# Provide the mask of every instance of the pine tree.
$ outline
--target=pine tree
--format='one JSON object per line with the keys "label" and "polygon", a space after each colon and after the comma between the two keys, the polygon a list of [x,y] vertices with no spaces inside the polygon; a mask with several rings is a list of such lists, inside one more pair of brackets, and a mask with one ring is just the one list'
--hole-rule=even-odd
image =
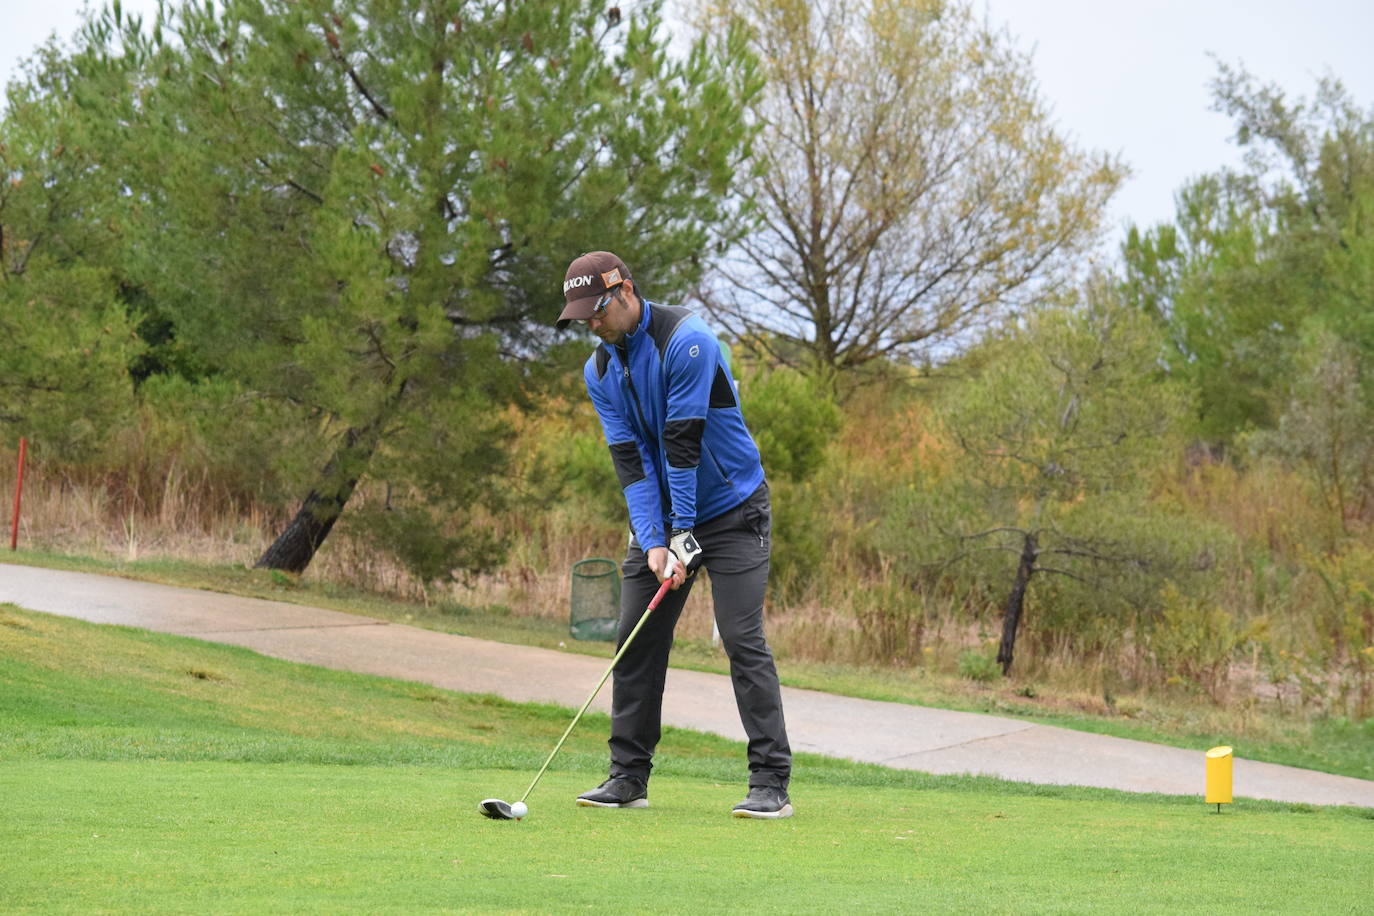
{"label": "pine tree", "polygon": [[699,253],[736,226],[725,200],[750,137],[740,109],[758,86],[752,59],[733,35],[697,44],[684,61],[670,58],[653,3],[628,14],[576,0],[519,3],[448,0],[229,0],[221,6],[189,3],[168,12],[148,33],[118,27],[109,13],[92,25],[83,67],[137,59],[139,93],[108,119],[110,149],[118,148],[134,217],[145,235],[138,274],[199,359],[257,396],[290,404],[314,442],[291,452],[307,493],[295,518],[257,564],[299,572],[307,566],[365,476],[387,483],[389,499],[368,521],[425,577],[485,567],[498,555],[502,538],[472,521],[505,498],[505,409],[519,398],[533,366],[552,341],[565,264],[588,248],[612,248],[636,266],[636,278],[653,296],[679,289],[696,277]]}

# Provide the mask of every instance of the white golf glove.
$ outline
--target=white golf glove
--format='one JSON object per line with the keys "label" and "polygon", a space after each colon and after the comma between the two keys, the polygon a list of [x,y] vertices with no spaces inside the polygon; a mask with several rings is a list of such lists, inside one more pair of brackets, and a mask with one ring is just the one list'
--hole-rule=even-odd
{"label": "white golf glove", "polygon": [[669,547],[670,553],[682,566],[686,576],[691,576],[701,564],[702,558],[702,551],[691,529],[673,529],[670,534]]}

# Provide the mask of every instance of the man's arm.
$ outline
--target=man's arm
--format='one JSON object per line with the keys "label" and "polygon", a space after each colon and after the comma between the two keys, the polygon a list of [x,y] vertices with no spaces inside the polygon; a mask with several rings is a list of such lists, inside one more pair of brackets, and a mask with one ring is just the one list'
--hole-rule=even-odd
{"label": "man's arm", "polygon": [[590,360],[584,373],[587,390],[600,419],[618,479],[625,496],[631,524],[641,548],[647,552],[653,548],[667,547],[667,534],[663,525],[663,507],[654,467],[654,457],[629,424],[616,410],[611,401],[601,389],[593,364]]}
{"label": "man's arm", "polygon": [[665,373],[667,381],[666,417],[663,436],[671,503],[669,541],[669,548],[686,575],[690,575],[701,562],[702,550],[692,530],[697,518],[697,495],[698,469],[702,456],[702,443],[710,402],[711,386],[717,371],[720,349],[714,337],[704,329],[689,326],[671,341],[665,352]]}

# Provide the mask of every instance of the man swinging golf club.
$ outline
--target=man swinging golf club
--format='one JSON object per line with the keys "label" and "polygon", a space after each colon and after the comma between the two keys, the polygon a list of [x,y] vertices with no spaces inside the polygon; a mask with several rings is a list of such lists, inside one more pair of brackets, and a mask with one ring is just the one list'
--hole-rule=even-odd
{"label": "man swinging golf club", "polygon": [[699,567],[707,568],[712,580],[715,618],[729,660],[737,707],[748,739],[749,795],[732,809],[735,817],[784,818],[793,814],[787,791],[792,764],[775,664],[763,631],[763,605],[770,560],[771,524],[769,493],[757,448],[740,413],[731,376],[716,339],[704,321],[686,309],[649,302],[639,292],[626,265],[612,253],[597,250],[574,259],[563,283],[565,302],[557,327],[583,320],[602,341],[584,367],[585,386],[598,413],[629,511],[632,532],[624,565],[618,640],[623,644],[662,582],[672,579],[671,590],[645,624],[614,669],[609,779],[577,799],[579,806],[645,808],[652,757],[661,734],[662,697],[674,630]]}

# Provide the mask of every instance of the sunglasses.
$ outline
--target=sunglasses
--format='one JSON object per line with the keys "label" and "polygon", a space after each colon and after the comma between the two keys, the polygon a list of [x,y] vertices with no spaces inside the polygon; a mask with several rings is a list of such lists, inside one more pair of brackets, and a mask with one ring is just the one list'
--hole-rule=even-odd
{"label": "sunglasses", "polygon": [[590,318],[600,317],[605,311],[607,307],[620,293],[623,284],[619,284],[608,289],[598,301],[594,304]]}

